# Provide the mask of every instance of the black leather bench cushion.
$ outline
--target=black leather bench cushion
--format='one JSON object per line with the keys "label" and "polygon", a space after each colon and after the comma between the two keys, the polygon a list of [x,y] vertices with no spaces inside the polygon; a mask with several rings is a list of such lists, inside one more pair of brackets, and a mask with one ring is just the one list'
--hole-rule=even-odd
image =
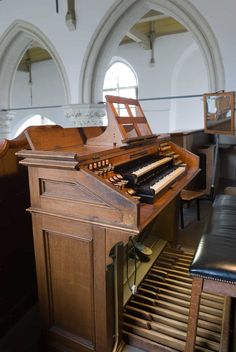
{"label": "black leather bench cushion", "polygon": [[198,248],[191,266],[189,270],[192,276],[198,276],[215,280],[228,282],[232,282],[236,284],[236,236],[227,237],[204,234],[201,239]]}
{"label": "black leather bench cushion", "polygon": [[214,204],[213,210],[200,241],[192,263],[189,270],[191,275],[227,282],[236,283],[236,196],[226,195],[222,195],[217,198]]}
{"label": "black leather bench cushion", "polygon": [[230,209],[228,209],[217,207],[219,208],[214,209],[214,211],[211,215],[204,230],[204,233],[211,235],[218,236],[223,236],[236,237],[236,206],[234,210]]}

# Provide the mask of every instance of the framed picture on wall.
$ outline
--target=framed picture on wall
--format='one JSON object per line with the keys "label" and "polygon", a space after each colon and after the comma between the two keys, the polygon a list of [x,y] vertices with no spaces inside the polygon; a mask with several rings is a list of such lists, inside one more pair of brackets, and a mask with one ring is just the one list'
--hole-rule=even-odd
{"label": "framed picture on wall", "polygon": [[216,134],[220,134],[235,135],[235,92],[223,92],[221,93],[210,93],[204,94],[204,129],[205,133]]}

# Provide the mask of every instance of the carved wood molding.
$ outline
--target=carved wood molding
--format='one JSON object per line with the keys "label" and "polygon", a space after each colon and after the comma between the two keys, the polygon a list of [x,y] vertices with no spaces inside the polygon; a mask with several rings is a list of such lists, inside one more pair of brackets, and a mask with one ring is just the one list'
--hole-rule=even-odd
{"label": "carved wood molding", "polygon": [[75,153],[63,152],[65,153],[57,153],[56,158],[53,152],[34,151],[28,150],[23,150],[21,151],[16,153],[16,155],[25,158],[19,162],[23,165],[30,166],[34,166],[48,168],[56,168],[68,170],[74,170],[79,168],[79,163],[77,160],[77,154]]}

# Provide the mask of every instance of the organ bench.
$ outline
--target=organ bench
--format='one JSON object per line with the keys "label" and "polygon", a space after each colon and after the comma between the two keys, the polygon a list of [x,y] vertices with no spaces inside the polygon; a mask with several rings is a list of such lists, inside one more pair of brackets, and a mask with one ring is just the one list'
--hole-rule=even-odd
{"label": "organ bench", "polygon": [[[202,291],[208,291],[212,293],[219,294],[232,297],[236,297],[236,211],[236,196],[228,195],[221,195],[216,199],[212,212],[201,239],[189,271],[193,278],[192,285],[192,292],[190,306],[187,337],[185,351],[190,352],[194,351],[195,345],[197,326],[197,322],[200,303],[200,296]],[[229,351],[229,326],[223,326],[222,329],[220,347],[220,352],[225,352]]]}

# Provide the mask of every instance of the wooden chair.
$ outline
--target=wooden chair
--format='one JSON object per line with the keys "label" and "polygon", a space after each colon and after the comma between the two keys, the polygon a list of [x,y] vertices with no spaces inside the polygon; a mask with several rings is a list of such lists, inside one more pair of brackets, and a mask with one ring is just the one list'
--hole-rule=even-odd
{"label": "wooden chair", "polygon": [[200,198],[204,196],[206,194],[206,190],[191,190],[183,189],[180,194],[180,220],[182,230],[184,227],[184,222],[183,207],[184,203],[189,203],[193,201],[196,201],[197,217],[198,222],[200,219]]}
{"label": "wooden chair", "polygon": [[[205,291],[215,294],[236,297],[236,259],[235,255],[236,247],[236,238],[235,234],[236,228],[236,197],[228,195],[220,195],[217,199],[214,205],[213,211],[208,222],[194,258],[189,270],[193,278],[192,285],[192,290],[189,313],[188,327],[185,352],[191,352],[195,350],[196,335],[201,293]],[[219,349],[220,352],[225,352],[229,351],[229,324],[225,319],[222,328]],[[224,316],[230,313],[228,307],[228,312],[224,311]]]}

